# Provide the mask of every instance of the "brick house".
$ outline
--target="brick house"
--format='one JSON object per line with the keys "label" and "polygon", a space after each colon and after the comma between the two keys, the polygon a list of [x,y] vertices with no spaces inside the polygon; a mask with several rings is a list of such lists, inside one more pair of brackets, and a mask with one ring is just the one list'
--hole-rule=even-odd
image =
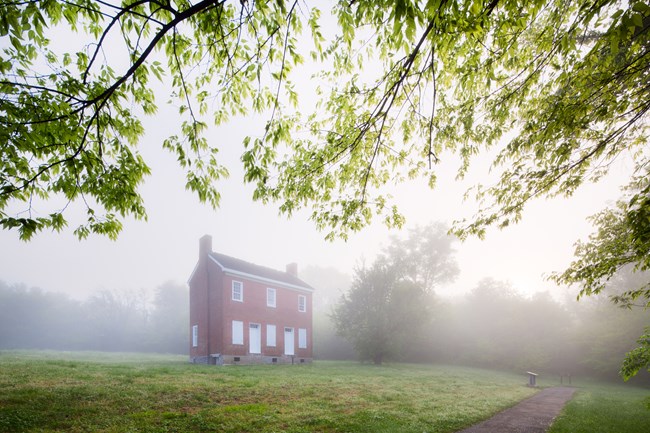
{"label": "brick house", "polygon": [[206,234],[199,241],[199,259],[189,279],[190,295],[190,361],[194,363],[227,364],[278,363],[303,363],[312,361],[312,296],[313,288],[298,278],[296,263],[288,264],[285,272],[261,266],[212,251],[212,237]]}

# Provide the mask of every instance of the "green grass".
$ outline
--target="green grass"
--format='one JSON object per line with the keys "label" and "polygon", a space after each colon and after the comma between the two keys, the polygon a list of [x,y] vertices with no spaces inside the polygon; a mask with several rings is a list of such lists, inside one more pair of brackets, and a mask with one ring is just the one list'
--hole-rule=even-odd
{"label": "green grass", "polygon": [[[525,386],[526,376],[469,368],[397,364],[380,367],[355,363],[325,362],[295,366],[204,366],[188,364],[185,356],[174,356],[77,352],[0,351],[0,432],[8,432],[343,432],[454,432],[486,418],[537,392]],[[589,406],[602,397],[589,388],[581,389],[576,400]],[[607,431],[633,432],[642,430],[615,429]],[[644,392],[638,391],[634,398],[641,398]],[[541,379],[541,386],[552,385]]]}
{"label": "green grass", "polygon": [[231,432],[452,432],[472,424],[536,392],[524,386],[525,378],[517,375],[465,368],[398,364],[379,367],[354,363],[325,362],[296,366],[202,366],[188,364],[185,357],[121,354],[42,352],[0,352],[0,432],[199,432],[208,431]]}
{"label": "green grass", "polygon": [[574,397],[565,407],[549,431],[551,433],[650,433],[650,390],[617,384],[607,384],[595,382],[587,382],[579,385]]}

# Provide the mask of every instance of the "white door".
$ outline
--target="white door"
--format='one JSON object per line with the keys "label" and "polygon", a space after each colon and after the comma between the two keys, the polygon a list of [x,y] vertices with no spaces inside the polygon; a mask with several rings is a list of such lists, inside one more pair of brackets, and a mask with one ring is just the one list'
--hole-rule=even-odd
{"label": "white door", "polygon": [[292,328],[285,328],[284,331],[284,349],[285,355],[293,355],[295,354],[294,349],[295,345],[294,336],[294,329]]}
{"label": "white door", "polygon": [[259,324],[255,324],[251,323],[249,326],[249,353],[253,354],[257,354],[261,353],[261,328]]}

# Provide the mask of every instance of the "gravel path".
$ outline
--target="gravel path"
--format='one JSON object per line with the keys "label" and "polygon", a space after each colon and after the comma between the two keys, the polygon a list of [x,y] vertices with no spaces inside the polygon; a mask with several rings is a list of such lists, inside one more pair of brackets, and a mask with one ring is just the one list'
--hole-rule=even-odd
{"label": "gravel path", "polygon": [[576,389],[565,387],[546,388],[535,395],[481,423],[457,433],[545,433],[554,419],[565,405],[571,398]]}

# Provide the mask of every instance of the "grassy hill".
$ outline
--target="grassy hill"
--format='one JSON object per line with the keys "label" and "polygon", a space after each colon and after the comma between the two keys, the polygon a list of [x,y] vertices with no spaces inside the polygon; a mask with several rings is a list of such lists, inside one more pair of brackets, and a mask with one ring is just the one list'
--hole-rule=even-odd
{"label": "grassy hill", "polygon": [[[397,364],[380,367],[347,362],[317,362],[311,365],[289,366],[231,366],[221,367],[192,365],[182,356],[74,352],[0,351],[0,432],[205,432],[454,432],[477,422],[535,393],[534,389],[524,386],[527,378],[523,375],[459,367]],[[642,401],[648,390],[630,389],[624,400],[626,406],[632,401],[643,407]],[[650,411],[634,413],[634,422],[642,426],[650,425]],[[576,401],[586,401],[587,407],[594,394],[579,392]],[[541,377],[541,386],[551,385],[551,379]]]}

